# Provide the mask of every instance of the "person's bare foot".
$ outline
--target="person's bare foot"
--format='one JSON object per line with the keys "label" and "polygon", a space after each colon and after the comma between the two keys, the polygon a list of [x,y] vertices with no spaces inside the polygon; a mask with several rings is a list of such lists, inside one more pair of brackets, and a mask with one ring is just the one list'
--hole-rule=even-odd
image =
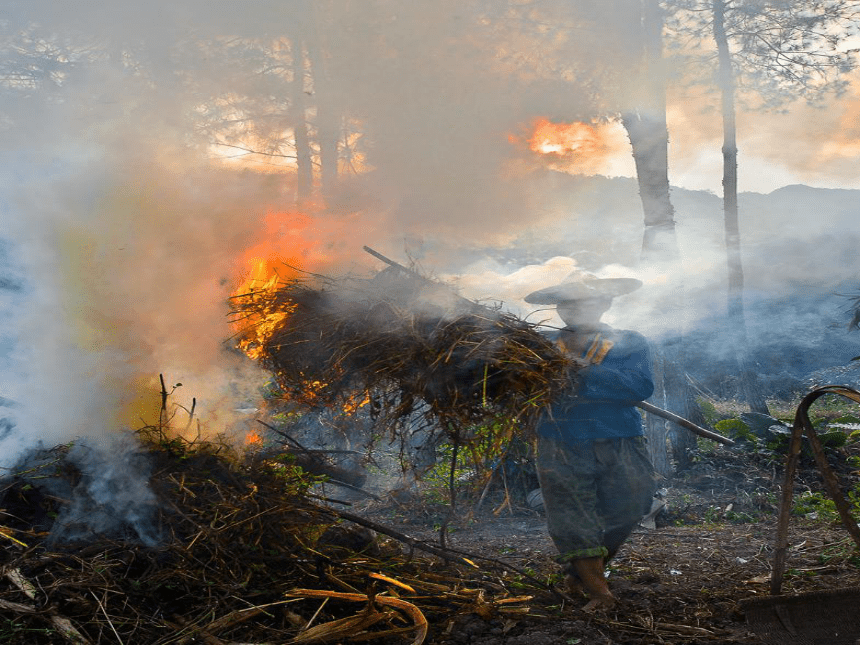
{"label": "person's bare foot", "polygon": [[603,595],[592,597],[587,604],[583,607],[583,611],[590,613],[606,611],[612,609],[616,603],[616,599],[610,594],[608,595]]}
{"label": "person's bare foot", "polygon": [[590,599],[583,609],[588,612],[603,611],[610,609],[615,605],[615,598],[610,592],[604,572],[604,559],[599,557],[573,560],[572,565],[578,579],[581,583],[584,591]]}
{"label": "person's bare foot", "polygon": [[564,590],[572,596],[578,596],[585,593],[585,588],[581,580],[575,574],[566,574],[563,580]]}

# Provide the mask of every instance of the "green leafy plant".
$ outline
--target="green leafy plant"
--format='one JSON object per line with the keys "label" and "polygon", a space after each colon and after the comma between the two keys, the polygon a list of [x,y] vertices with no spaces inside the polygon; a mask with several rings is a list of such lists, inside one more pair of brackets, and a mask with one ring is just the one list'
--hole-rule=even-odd
{"label": "green leafy plant", "polygon": [[714,403],[707,399],[699,398],[697,401],[701,412],[707,425],[712,427],[716,425],[722,418]]}
{"label": "green leafy plant", "polygon": [[719,444],[715,441],[700,437],[698,437],[696,450],[693,456],[693,463],[701,461],[719,450]]}
{"label": "green leafy plant", "polygon": [[752,432],[749,426],[741,420],[736,418],[724,419],[716,423],[714,427],[716,431],[720,434],[726,435],[733,439],[743,441],[747,441],[751,443],[758,443],[758,438]]}
{"label": "green leafy plant", "polygon": [[[447,504],[450,500],[451,465],[454,454],[454,445],[446,442],[436,447],[437,458],[434,465],[422,475],[421,480],[423,484],[422,491],[424,499],[427,503],[436,504]],[[474,471],[459,452],[453,478],[455,489],[468,479]]]}
{"label": "green leafy plant", "polygon": [[705,512],[703,518],[706,523],[714,524],[719,523],[722,519],[723,513],[722,509],[718,506],[710,506]]}
{"label": "green leafy plant", "polygon": [[295,463],[295,456],[290,454],[282,454],[270,460],[266,460],[261,467],[283,483],[286,491],[301,496],[314,486],[328,481],[328,477],[324,475],[315,475],[306,471]]}
{"label": "green leafy plant", "polygon": [[834,502],[826,494],[819,492],[806,491],[796,498],[792,511],[793,514],[801,516],[809,516],[814,514],[818,519],[829,521],[835,521],[839,518]]}
{"label": "green leafy plant", "polygon": [[860,553],[853,541],[849,538],[825,546],[817,557],[822,564],[844,562],[853,567],[860,567]]}
{"label": "green leafy plant", "polygon": [[830,424],[860,424],[860,417],[855,415],[847,414],[835,418],[830,420]]}
{"label": "green leafy plant", "polygon": [[818,434],[819,439],[823,447],[832,449],[842,447],[847,443],[848,437],[844,432],[838,429],[832,429]]}
{"label": "green leafy plant", "polygon": [[757,518],[751,514],[744,512],[736,512],[732,510],[724,512],[724,518],[732,524],[742,524],[751,523],[757,521]]}

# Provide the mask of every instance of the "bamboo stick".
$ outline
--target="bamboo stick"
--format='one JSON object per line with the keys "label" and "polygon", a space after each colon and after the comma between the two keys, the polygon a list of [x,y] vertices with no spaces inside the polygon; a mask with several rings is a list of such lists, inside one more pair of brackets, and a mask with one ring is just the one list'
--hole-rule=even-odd
{"label": "bamboo stick", "polygon": [[735,445],[734,441],[717,433],[701,427],[682,417],[671,412],[653,405],[644,401],[633,404],[637,407],[649,413],[659,416],[676,424],[698,435],[718,442],[728,446]]}

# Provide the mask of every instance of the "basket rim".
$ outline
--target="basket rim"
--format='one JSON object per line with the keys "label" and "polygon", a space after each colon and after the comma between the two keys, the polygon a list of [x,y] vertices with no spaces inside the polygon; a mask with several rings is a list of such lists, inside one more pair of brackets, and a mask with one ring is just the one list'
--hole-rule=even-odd
{"label": "basket rim", "polygon": [[757,609],[788,604],[791,605],[817,600],[822,601],[831,600],[835,598],[844,599],[852,598],[854,596],[860,596],[860,586],[852,586],[804,592],[801,592],[796,594],[759,597],[753,597],[742,599],[740,603],[742,609]]}

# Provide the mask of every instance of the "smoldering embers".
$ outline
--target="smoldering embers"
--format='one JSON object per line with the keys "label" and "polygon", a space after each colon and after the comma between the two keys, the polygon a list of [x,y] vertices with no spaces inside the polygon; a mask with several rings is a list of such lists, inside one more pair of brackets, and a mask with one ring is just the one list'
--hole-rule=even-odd
{"label": "smoldering embers", "polygon": [[160,542],[157,526],[158,500],[149,484],[151,468],[147,455],[132,435],[115,435],[84,438],[72,444],[65,456],[55,450],[37,450],[13,469],[14,477],[38,489],[42,496],[50,496],[57,500],[56,517],[50,524],[49,544],[78,543],[100,538],[121,539],[153,547]]}

